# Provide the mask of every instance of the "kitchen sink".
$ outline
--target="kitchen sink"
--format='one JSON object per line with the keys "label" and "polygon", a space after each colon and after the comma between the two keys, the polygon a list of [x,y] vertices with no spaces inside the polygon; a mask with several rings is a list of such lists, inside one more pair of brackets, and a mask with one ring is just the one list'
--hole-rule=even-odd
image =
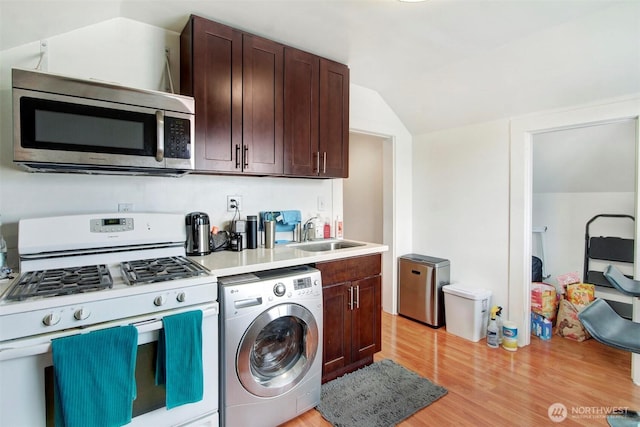
{"label": "kitchen sink", "polygon": [[366,245],[363,243],[353,241],[343,240],[332,240],[330,241],[313,241],[302,243],[290,245],[291,246],[304,251],[313,252],[320,252],[344,249],[357,247]]}

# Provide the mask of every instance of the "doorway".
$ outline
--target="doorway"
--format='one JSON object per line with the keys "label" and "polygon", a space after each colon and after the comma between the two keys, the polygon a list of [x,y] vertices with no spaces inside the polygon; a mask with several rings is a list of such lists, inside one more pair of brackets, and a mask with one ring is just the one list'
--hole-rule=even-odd
{"label": "doorway", "polygon": [[[533,134],[532,155],[532,224],[535,231],[532,254],[542,258],[545,282],[556,285],[556,276],[577,271],[581,277],[584,265],[585,226],[590,219],[601,214],[619,214],[634,215],[635,197],[635,120],[628,119],[600,124]],[[634,221],[602,218],[590,225],[590,236],[615,236],[632,239],[634,235]],[[602,271],[606,265],[596,261],[592,261],[596,270]],[[634,274],[630,266],[619,266],[628,269],[624,274]]]}
{"label": "doorway", "polygon": [[[510,318],[515,319],[521,328],[518,341],[520,346],[528,345],[530,341],[530,305],[532,222],[532,142],[534,134],[555,130],[575,128],[627,119],[635,120],[636,165],[639,157],[639,139],[638,119],[640,115],[640,96],[631,96],[595,105],[516,118],[511,121],[510,138],[510,176],[509,255],[509,272],[508,295]],[[635,228],[635,276],[640,278],[640,252],[637,247],[640,236],[640,227]],[[640,385],[640,355],[632,355],[632,376],[635,383]],[[633,315],[635,320],[640,319],[640,302],[634,298]],[[640,198],[636,197],[634,209],[636,213],[640,212]],[[639,187],[638,182],[639,177],[636,172],[636,195]]]}
{"label": "doorway", "polygon": [[379,137],[355,133],[351,133],[349,143],[349,178],[344,180],[343,187],[344,223],[349,225],[344,231],[345,239],[364,241],[383,244],[383,147],[384,139]]}
{"label": "doorway", "polygon": [[397,293],[394,284],[395,273],[394,240],[394,154],[394,137],[356,131],[351,130],[350,134],[349,163],[349,178],[342,180],[342,197],[344,221],[344,238],[365,241],[387,245],[391,249],[382,253],[382,300],[383,310],[393,314],[397,313],[396,304]]}

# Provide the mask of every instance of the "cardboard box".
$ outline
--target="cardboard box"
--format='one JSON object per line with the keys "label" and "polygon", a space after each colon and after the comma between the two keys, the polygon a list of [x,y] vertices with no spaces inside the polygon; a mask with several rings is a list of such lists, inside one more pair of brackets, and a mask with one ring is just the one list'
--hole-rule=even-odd
{"label": "cardboard box", "polygon": [[532,312],[531,315],[531,331],[532,335],[539,337],[540,339],[547,340],[551,339],[553,331],[552,321],[539,314]]}
{"label": "cardboard box", "polygon": [[555,287],[546,283],[533,282],[531,288],[531,311],[543,316],[552,321],[555,321],[557,310],[557,296]]}

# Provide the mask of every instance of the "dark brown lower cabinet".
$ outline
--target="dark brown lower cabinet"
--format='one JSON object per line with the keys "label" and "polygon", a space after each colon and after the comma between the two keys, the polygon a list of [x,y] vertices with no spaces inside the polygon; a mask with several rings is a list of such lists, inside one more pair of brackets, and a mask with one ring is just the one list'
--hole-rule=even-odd
{"label": "dark brown lower cabinet", "polygon": [[373,355],[381,349],[381,254],[376,254],[320,263],[315,266],[321,271],[323,283],[323,363],[322,382],[324,383],[373,362]]}

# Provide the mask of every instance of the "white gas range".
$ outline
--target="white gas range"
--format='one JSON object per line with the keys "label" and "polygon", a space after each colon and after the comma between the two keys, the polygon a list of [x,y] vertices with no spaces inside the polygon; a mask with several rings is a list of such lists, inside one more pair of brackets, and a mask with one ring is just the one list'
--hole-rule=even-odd
{"label": "white gas range", "polygon": [[[0,389],[0,425],[51,425],[53,402],[49,394],[52,361],[51,341],[58,338],[124,325],[134,325],[138,331],[138,351],[136,370],[139,397],[134,401],[132,425],[218,425],[218,311],[216,278],[206,269],[185,256],[185,216],[178,214],[137,213],[79,215],[21,220],[19,226],[20,275],[8,287],[0,298],[0,375],[4,381],[15,378],[20,385],[10,390],[6,386]],[[153,373],[155,368],[153,360],[163,317],[196,310],[202,310],[202,346],[204,393],[202,401],[167,410],[164,406],[164,395],[152,382],[148,387],[145,379],[138,378],[139,370]],[[26,396],[38,396],[34,401]]]}

